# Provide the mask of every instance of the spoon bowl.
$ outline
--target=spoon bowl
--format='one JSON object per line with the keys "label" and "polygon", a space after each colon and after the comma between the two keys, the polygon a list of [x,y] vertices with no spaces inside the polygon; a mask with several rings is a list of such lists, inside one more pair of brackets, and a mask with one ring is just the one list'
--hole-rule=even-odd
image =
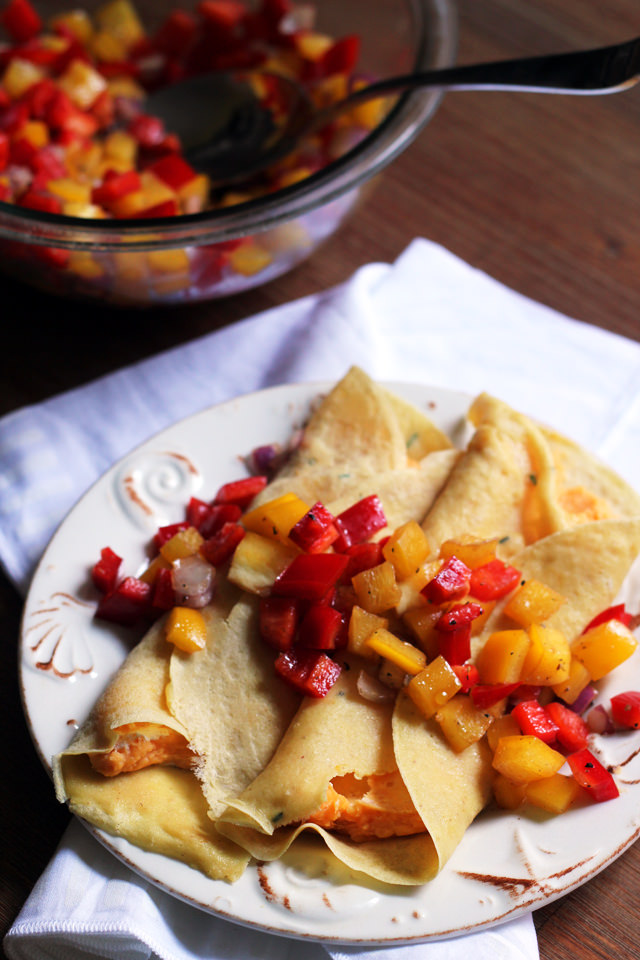
{"label": "spoon bowl", "polygon": [[[282,75],[256,71],[244,73],[213,73],[196,76],[160,90],[149,98],[146,109],[163,120],[166,126],[180,137],[186,158],[197,168],[209,174],[215,182],[229,183],[248,179],[294,152],[303,139],[363,103],[421,88],[434,88],[441,91],[464,90],[497,90],[575,95],[599,95],[630,89],[640,78],[640,38],[618,44],[590,50],[451,67],[392,77],[373,83],[322,109],[316,107],[305,91],[294,81]],[[279,106],[279,120],[263,102],[258,92],[266,83]]]}

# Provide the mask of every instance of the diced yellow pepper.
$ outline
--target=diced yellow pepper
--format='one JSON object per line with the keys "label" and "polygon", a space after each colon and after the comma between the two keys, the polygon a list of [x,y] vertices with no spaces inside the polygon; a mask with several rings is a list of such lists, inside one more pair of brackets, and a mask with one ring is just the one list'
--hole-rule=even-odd
{"label": "diced yellow pepper", "polygon": [[246,529],[270,538],[279,540],[284,543],[291,544],[288,535],[292,528],[309,510],[310,506],[294,493],[286,493],[276,498],[263,503],[245,513],[242,518],[242,524]]}
{"label": "diced yellow pepper", "polygon": [[149,265],[154,272],[162,274],[165,273],[181,273],[188,272],[189,266],[189,257],[184,249],[177,249],[157,250],[149,251],[148,256]]}
{"label": "diced yellow pepper", "polygon": [[407,692],[424,717],[428,719],[435,715],[437,711],[461,689],[462,684],[452,667],[442,656],[439,655],[413,677],[407,686]]}
{"label": "diced yellow pepper", "polygon": [[514,810],[521,806],[524,802],[525,798],[525,785],[516,783],[508,779],[501,774],[497,773],[494,778],[493,783],[493,794],[497,805],[503,809]]}
{"label": "diced yellow pepper", "polygon": [[296,47],[301,56],[310,60],[318,60],[333,44],[333,39],[329,36],[312,31],[300,31],[295,36]]}
{"label": "diced yellow pepper", "polygon": [[206,622],[202,613],[197,609],[186,607],[175,607],[169,612],[165,625],[165,639],[186,653],[192,653],[205,649],[207,638]]}
{"label": "diced yellow pepper", "polygon": [[558,610],[567,599],[539,580],[530,579],[520,586],[510,598],[504,609],[504,613],[520,625],[526,628],[535,623],[542,623]]}
{"label": "diced yellow pepper", "polygon": [[530,644],[522,668],[520,679],[525,684],[552,686],[566,681],[569,677],[571,658],[571,649],[565,636],[561,631],[534,623],[528,629]]}
{"label": "diced yellow pepper", "polygon": [[515,718],[512,714],[505,714],[495,718],[493,723],[487,733],[487,741],[491,750],[495,751],[498,742],[502,737],[509,736],[517,736],[521,734],[521,730]]}
{"label": "diced yellow pepper", "polygon": [[31,145],[37,149],[44,147],[49,143],[49,128],[44,122],[36,120],[29,120],[22,124],[15,136],[15,139],[27,139]]}
{"label": "diced yellow pepper", "polygon": [[230,254],[229,259],[230,264],[236,273],[246,276],[252,276],[260,272],[270,265],[273,259],[272,255],[266,250],[253,243],[249,243],[238,247]]}
{"label": "diced yellow pepper", "polygon": [[145,32],[141,21],[132,3],[128,0],[110,0],[95,12],[95,19],[100,29],[111,33],[122,40],[129,48],[144,38]]}
{"label": "diced yellow pepper", "polygon": [[62,27],[78,40],[83,45],[87,45],[93,33],[93,25],[88,13],[84,10],[78,8],[61,13],[53,16],[51,20],[51,25],[53,28]]}
{"label": "diced yellow pepper", "polygon": [[403,640],[385,628],[381,627],[374,631],[365,642],[374,652],[396,664],[404,670],[407,674],[414,675],[423,670],[426,664],[426,657],[423,652],[408,642]]}
{"label": "diced yellow pepper", "polygon": [[421,565],[425,562],[429,553],[429,545],[425,533],[416,521],[411,520],[403,524],[393,532],[383,547],[383,555],[394,567],[397,580],[402,581],[419,574]]}
{"label": "diced yellow pepper", "polygon": [[564,681],[559,683],[554,683],[551,687],[553,693],[569,704],[573,703],[590,682],[592,678],[589,672],[583,663],[573,655],[570,662],[568,678]]}
{"label": "diced yellow pepper", "polygon": [[268,594],[277,576],[288,566],[299,551],[295,548],[248,530],[234,552],[228,575],[230,581],[248,592],[260,595]]}
{"label": "diced yellow pepper", "polygon": [[127,46],[123,40],[111,32],[103,30],[99,30],[93,35],[88,45],[91,52],[97,60],[106,63],[114,63],[123,62],[127,57],[128,50]]}
{"label": "diced yellow pepper", "polygon": [[471,569],[484,565],[495,559],[498,543],[498,539],[479,540],[469,537],[452,539],[443,542],[440,548],[439,555],[445,561],[455,556]]}
{"label": "diced yellow pepper", "polygon": [[178,197],[181,207],[184,212],[193,213],[198,212],[206,206],[208,202],[211,185],[211,180],[206,174],[198,174],[178,189]]}
{"label": "diced yellow pepper", "polygon": [[351,611],[348,627],[348,640],[347,647],[350,652],[366,657],[373,657],[377,655],[366,642],[368,638],[376,629],[388,627],[388,619],[369,612],[355,604]]}
{"label": "diced yellow pepper", "polygon": [[205,540],[195,527],[189,527],[186,529],[180,530],[160,547],[160,553],[165,559],[171,563],[179,559],[183,559],[197,553]]}
{"label": "diced yellow pepper", "polygon": [[76,107],[82,110],[88,110],[93,104],[98,96],[107,89],[107,83],[104,77],[95,69],[84,61],[77,59],[71,62],[64,72],[58,79],[58,85],[70,98]]}
{"label": "diced yellow pepper", "polygon": [[13,57],[3,75],[2,84],[10,98],[17,99],[32,86],[45,78],[46,72],[40,67],[27,60],[17,57]]}
{"label": "diced yellow pepper", "polygon": [[355,575],[352,579],[352,583],[359,605],[369,612],[380,613],[391,610],[400,599],[401,593],[395,578],[395,572],[393,567],[387,560],[383,563]]}
{"label": "diced yellow pepper", "polygon": [[[476,636],[484,630],[485,625],[495,606],[497,601],[493,600],[483,600],[481,603],[482,610],[483,612],[471,622],[471,632],[472,636]],[[473,601],[474,597],[468,596],[462,602],[468,602]]]}
{"label": "diced yellow pepper", "polygon": [[300,182],[308,178],[313,171],[307,166],[298,166],[281,174],[278,179],[278,184],[279,188],[285,188]]}
{"label": "diced yellow pepper", "polygon": [[89,204],[91,200],[91,188],[90,184],[81,182],[75,179],[66,177],[47,181],[47,190],[65,201],[81,204]]}
{"label": "diced yellow pepper", "polygon": [[536,736],[530,735],[502,737],[497,743],[493,759],[493,768],[507,778],[517,783],[527,783],[549,777],[558,772],[565,761],[565,757]]}
{"label": "diced yellow pepper", "polygon": [[138,146],[135,138],[125,131],[121,130],[114,130],[105,137],[103,144],[103,148],[104,158],[111,161],[115,160],[134,167],[136,162]]}
{"label": "diced yellow pepper", "polygon": [[634,652],[637,646],[636,638],[630,629],[619,620],[611,619],[591,629],[574,641],[571,648],[572,655],[583,663],[593,680],[597,680],[610,672],[630,657]]}
{"label": "diced yellow pepper", "polygon": [[556,773],[548,777],[528,783],[524,789],[526,801],[552,814],[562,814],[577,800],[583,790],[573,776]]}
{"label": "diced yellow pepper", "polygon": [[144,89],[131,77],[126,75],[109,78],[107,82],[107,88],[112,97],[124,97],[136,100],[143,100],[146,95]]}
{"label": "diced yellow pepper", "polygon": [[63,212],[65,215],[88,219],[99,219],[107,217],[102,207],[90,203],[65,202],[63,205]]}
{"label": "diced yellow pepper", "polygon": [[134,286],[146,280],[148,273],[148,262],[146,253],[141,251],[128,251],[130,252],[116,253],[112,256],[116,274],[120,280],[131,283]]}
{"label": "diced yellow pepper", "polygon": [[69,260],[66,268],[71,272],[86,279],[98,279],[105,275],[105,267],[89,251],[83,251],[71,250],[69,256]]}
{"label": "diced yellow pepper", "polygon": [[139,579],[149,584],[153,584],[160,569],[171,569],[171,562],[165,559],[162,554],[158,554],[151,561],[144,571],[139,575]]}
{"label": "diced yellow pepper", "polygon": [[522,629],[496,631],[489,636],[476,658],[476,664],[483,682],[492,684],[507,683],[514,683],[519,681],[530,644],[529,635]]}
{"label": "diced yellow pepper", "polygon": [[468,695],[459,694],[443,705],[435,715],[435,719],[449,744],[455,752],[461,752],[474,743],[480,740],[491,726],[494,718],[489,712],[478,709]]}

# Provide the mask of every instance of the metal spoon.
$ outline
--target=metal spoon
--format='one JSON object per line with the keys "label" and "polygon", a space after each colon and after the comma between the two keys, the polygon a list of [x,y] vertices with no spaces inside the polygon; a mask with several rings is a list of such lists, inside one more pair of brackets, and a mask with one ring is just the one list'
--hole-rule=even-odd
{"label": "metal spoon", "polygon": [[389,78],[376,82],[323,109],[316,108],[303,89],[288,78],[274,74],[254,74],[276,84],[279,100],[285,103],[285,123],[276,123],[270,110],[262,105],[251,82],[252,74],[215,73],[199,75],[158,91],[150,96],[145,109],[164,120],[166,127],[180,136],[187,160],[219,182],[232,182],[249,178],[295,150],[301,139],[328,124],[341,114],[366,101],[421,88],[433,88],[441,90],[502,90],[579,95],[607,94],[630,88],[640,79],[640,39],[592,50],[459,66]]}

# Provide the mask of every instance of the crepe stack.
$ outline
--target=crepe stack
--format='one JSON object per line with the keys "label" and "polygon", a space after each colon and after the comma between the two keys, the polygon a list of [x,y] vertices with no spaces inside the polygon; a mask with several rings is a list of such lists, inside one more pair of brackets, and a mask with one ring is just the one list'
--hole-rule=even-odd
{"label": "crepe stack", "polygon": [[[163,641],[163,620],[158,621],[128,657],[71,745],[53,760],[57,792],[80,817],[137,845],[184,861],[214,879],[235,881],[251,861],[279,858],[303,835],[313,834],[329,853],[360,878],[402,885],[424,884],[440,871],[491,796],[491,759],[483,740],[455,754],[434,722],[424,720],[402,688],[377,701],[362,696],[357,679],[372,663],[347,652],[339,680],[324,698],[300,697],[273,674],[273,652],[259,639],[256,606],[275,575],[254,570],[246,561],[232,564],[206,614],[209,638],[205,650],[188,656]],[[578,446],[483,393],[468,411],[469,443],[460,450],[424,414],[354,368],[314,407],[294,454],[252,506],[291,491],[309,503],[321,501],[335,514],[373,492],[381,499],[389,525],[379,538],[410,519],[421,523],[435,557],[442,542],[456,537],[499,538],[501,557],[562,593],[567,599],[552,623],[573,637],[616,596],[640,548],[640,498],[624,481]],[[498,603],[475,643],[475,653],[501,621],[503,603]],[[124,756],[140,768],[109,776]]]}

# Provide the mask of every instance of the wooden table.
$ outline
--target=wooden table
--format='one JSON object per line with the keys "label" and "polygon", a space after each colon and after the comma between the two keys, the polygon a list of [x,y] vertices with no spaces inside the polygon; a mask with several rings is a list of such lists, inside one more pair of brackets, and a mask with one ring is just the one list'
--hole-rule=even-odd
{"label": "wooden table", "polygon": [[[585,322],[640,340],[640,247],[636,230],[640,224],[640,89],[604,99],[500,94],[449,94],[428,129],[386,173],[369,203],[329,244],[295,272],[253,292],[221,302],[162,313],[138,313],[59,302],[3,280],[3,371],[0,380],[0,415],[255,313],[345,280],[363,263],[394,260],[418,234],[437,242],[518,291]],[[9,926],[49,858],[67,822],[67,814],[53,799],[51,786],[34,753],[22,716],[17,690],[15,650],[21,601],[6,579],[0,577],[0,611],[3,627],[0,712],[4,734],[0,908],[1,933]],[[637,0],[523,0],[460,0],[460,62],[604,45],[635,36],[640,30]],[[586,886],[535,913],[542,960],[599,960],[613,956],[629,960],[640,953],[640,848],[634,847]]]}

